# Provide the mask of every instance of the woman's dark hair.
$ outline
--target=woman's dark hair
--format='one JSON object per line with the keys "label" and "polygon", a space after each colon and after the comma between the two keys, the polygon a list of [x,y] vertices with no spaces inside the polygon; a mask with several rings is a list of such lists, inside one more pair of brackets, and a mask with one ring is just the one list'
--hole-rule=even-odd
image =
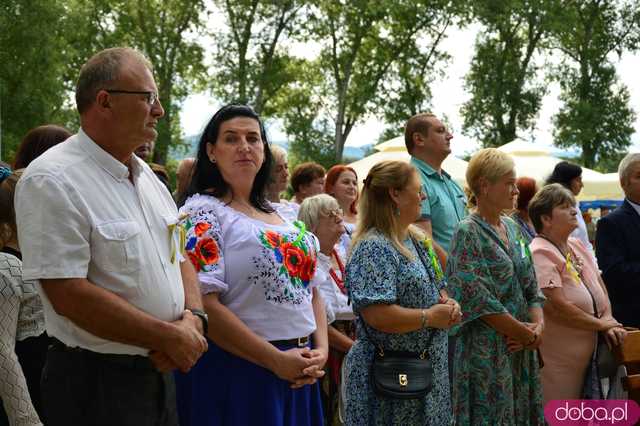
{"label": "woman's dark hair", "polygon": [[0,247],[4,247],[9,242],[16,238],[17,232],[14,201],[15,195],[15,191],[17,183],[22,174],[22,170],[18,170],[13,172],[7,177],[0,181]]}
{"label": "woman's dark hair", "polygon": [[215,113],[205,128],[200,139],[191,181],[188,188],[183,197],[179,202],[180,206],[184,204],[187,198],[196,193],[212,195],[219,198],[225,196],[231,189],[229,185],[224,179],[216,164],[211,162],[207,154],[207,143],[216,144],[220,128],[222,123],[237,117],[246,117],[254,119],[258,122],[264,149],[264,161],[254,180],[250,195],[250,203],[256,208],[264,212],[270,213],[274,211],[266,199],[265,190],[271,174],[272,158],[263,124],[255,111],[249,106],[237,104],[230,104],[223,107]]}
{"label": "woman's dark hair", "polygon": [[571,190],[571,181],[576,178],[580,177],[582,174],[582,168],[578,165],[566,161],[562,161],[557,163],[551,175],[546,179],[546,184],[558,183]]}
{"label": "woman's dark hair", "polygon": [[30,130],[21,141],[16,154],[14,165],[14,169],[26,168],[33,160],[52,147],[66,140],[72,135],[70,131],[63,127],[55,125],[43,125]]}

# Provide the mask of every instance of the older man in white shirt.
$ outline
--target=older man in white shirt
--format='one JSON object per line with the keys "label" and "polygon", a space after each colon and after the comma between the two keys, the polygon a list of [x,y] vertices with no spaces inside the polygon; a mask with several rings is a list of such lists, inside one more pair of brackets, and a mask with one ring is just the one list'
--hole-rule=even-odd
{"label": "older man in white shirt", "polygon": [[54,341],[49,350],[43,376],[43,398],[47,425],[176,425],[175,392],[171,369],[189,370],[206,349],[207,318],[203,311],[196,275],[191,264],[181,257],[177,210],[169,193],[146,164],[133,154],[135,148],[156,138],[155,126],[164,113],[158,97],[150,63],[138,51],[116,47],[98,53],[83,66],[77,83],[76,102],[81,118],[81,128],[77,134],[40,157],[27,168],[17,187],[16,206],[19,240],[24,258],[23,271],[25,279],[39,280],[45,311],[47,331]]}

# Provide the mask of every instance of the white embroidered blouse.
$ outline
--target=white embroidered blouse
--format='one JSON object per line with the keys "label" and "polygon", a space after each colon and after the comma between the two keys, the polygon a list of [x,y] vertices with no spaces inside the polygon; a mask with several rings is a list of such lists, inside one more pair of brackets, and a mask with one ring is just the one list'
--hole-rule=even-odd
{"label": "white embroidered blouse", "polygon": [[319,246],[316,237],[305,229],[301,223],[293,224],[285,220],[279,225],[273,225],[251,218],[227,205],[213,196],[196,194],[189,198],[180,210],[181,215],[186,215],[182,222],[186,232],[185,252],[198,271],[202,294],[216,292],[220,294],[220,301],[236,315],[254,332],[268,341],[290,339],[306,336],[314,332],[316,327],[312,304],[312,279],[315,274]]}

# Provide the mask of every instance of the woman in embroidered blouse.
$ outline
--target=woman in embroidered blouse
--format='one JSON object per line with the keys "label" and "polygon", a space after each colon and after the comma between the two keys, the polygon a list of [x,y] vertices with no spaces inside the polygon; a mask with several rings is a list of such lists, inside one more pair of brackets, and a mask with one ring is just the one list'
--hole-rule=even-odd
{"label": "woman in embroidered blouse", "polygon": [[327,364],[327,374],[323,379],[323,395],[325,399],[325,415],[330,425],[337,416],[338,394],[340,387],[340,370],[344,356],[351,348],[355,337],[354,316],[344,285],[344,267],[345,259],[337,252],[339,240],[344,231],[343,213],[336,199],[326,194],[320,194],[305,199],[300,206],[299,218],[319,240],[318,267],[314,279],[325,303],[328,324],[329,358]]}
{"label": "woman in embroidered blouse", "polygon": [[516,223],[501,212],[511,209],[518,192],[513,161],[507,154],[495,149],[482,149],[471,158],[466,173],[467,184],[477,207],[474,213],[460,222],[453,238],[451,252],[447,266],[447,276],[451,295],[461,302],[463,316],[461,325],[452,329],[452,334],[457,336],[453,365],[452,396],[455,423],[462,425],[498,424],[503,425],[544,425],[544,420],[537,351],[543,327],[542,303],[544,299],[538,288],[526,243],[521,237]]}
{"label": "woman in embroidered blouse", "polygon": [[[345,359],[346,425],[450,425],[451,411],[447,359],[447,329],[460,320],[460,306],[452,299],[448,298],[443,279],[431,266],[437,263],[433,250],[427,250],[424,234],[413,224],[419,216],[421,203],[425,198],[419,177],[413,166],[401,161],[383,161],[372,167],[365,181],[359,206],[359,217],[351,255],[346,266],[346,284],[357,318],[358,338]],[[377,395],[371,385],[370,371],[376,349],[381,346],[386,350],[411,352],[416,358],[425,351],[433,367],[433,381],[431,390],[426,396],[416,399],[393,399]]]}
{"label": "woman in embroidered blouse", "polygon": [[182,209],[186,231],[186,253],[197,269],[205,308],[209,316],[209,350],[187,375],[177,374],[178,407],[181,425],[208,426],[245,424],[278,425],[321,425],[323,421],[318,379],[322,377],[328,351],[325,310],[317,289],[311,284],[316,265],[317,239],[300,223],[292,224],[283,219],[266,199],[264,189],[270,174],[271,158],[263,126],[255,112],[249,106],[229,105],[219,110],[206,126],[200,141],[195,169],[187,199]]}
{"label": "woman in embroidered blouse", "polygon": [[[540,347],[545,366],[542,370],[542,380],[545,402],[556,399],[603,398],[599,382],[591,379],[599,376],[594,371],[593,356],[599,332],[603,332],[610,344],[617,345],[624,339],[626,332],[612,316],[608,295],[592,256],[580,240],[569,236],[578,225],[576,205],[573,195],[559,184],[551,184],[544,187],[532,200],[529,207],[530,215],[538,234],[530,245],[539,286],[547,299],[544,307],[545,321],[544,339]],[[594,302],[598,313],[594,313]]]}
{"label": "woman in embroidered blouse", "polygon": [[335,165],[326,173],[324,188],[324,192],[334,197],[338,202],[344,214],[344,223],[345,231],[340,240],[339,252],[342,257],[346,259],[349,249],[357,218],[357,206],[358,196],[357,175],[354,169],[348,166],[342,165]]}

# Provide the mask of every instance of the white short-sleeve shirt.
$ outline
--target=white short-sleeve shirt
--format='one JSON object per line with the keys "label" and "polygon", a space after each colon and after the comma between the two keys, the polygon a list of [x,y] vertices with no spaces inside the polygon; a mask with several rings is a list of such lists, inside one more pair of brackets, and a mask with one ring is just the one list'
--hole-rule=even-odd
{"label": "white short-sleeve shirt", "polygon": [[[354,320],[355,316],[347,294],[344,293],[338,286],[331,275],[330,271],[332,267],[330,258],[322,253],[318,253],[318,265],[316,275],[314,278],[325,304],[325,308],[327,315],[327,321],[330,324],[337,320]],[[336,276],[340,279],[345,280],[340,270],[334,270]],[[341,257],[342,264],[345,264],[344,258]]]}
{"label": "white short-sleeve shirt", "polygon": [[[16,198],[16,213],[19,241],[23,256],[23,276],[25,280],[76,278],[86,278],[94,284],[116,294],[138,308],[161,320],[172,321],[179,319],[184,309],[184,292],[179,263],[183,258],[175,253],[180,236],[174,226],[178,221],[177,209],[168,191],[144,162],[134,155],[130,158],[134,184],[129,179],[129,168],[99,147],[81,129],[78,134],[49,150],[29,165],[17,185]],[[132,354],[147,355],[148,349],[106,340],[92,334],[56,313],[42,289],[38,284],[44,307],[47,332],[69,346],[83,348],[102,353]]]}
{"label": "white short-sleeve shirt", "polygon": [[312,302],[313,279],[316,269],[318,242],[313,234],[287,221],[279,225],[272,225],[249,217],[228,206],[213,196],[196,194],[189,198],[179,212],[186,216],[183,222],[186,229],[186,243],[185,252],[197,270],[202,293],[219,293],[220,301],[255,333],[268,341],[298,338],[310,335],[316,328]]}

